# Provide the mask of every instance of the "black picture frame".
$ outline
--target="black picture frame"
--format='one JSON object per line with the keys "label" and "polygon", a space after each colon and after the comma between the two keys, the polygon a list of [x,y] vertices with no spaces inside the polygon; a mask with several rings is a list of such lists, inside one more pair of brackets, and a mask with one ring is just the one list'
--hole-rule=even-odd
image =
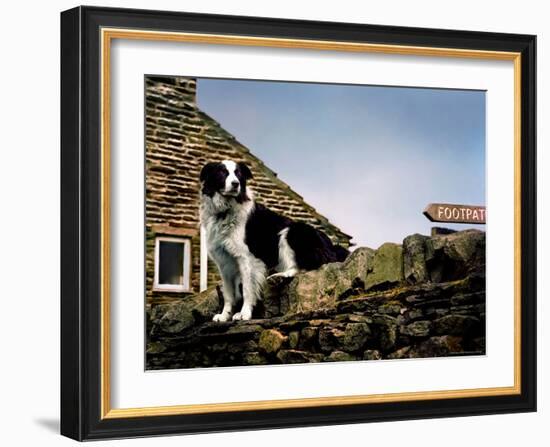
{"label": "black picture frame", "polygon": [[[78,7],[61,13],[61,348],[61,434],[79,440],[307,426],[536,411],[536,84],[536,36],[526,35],[291,20],[91,7]],[[344,405],[325,405],[302,408],[267,409],[259,411],[233,411],[218,413],[102,418],[101,345],[101,238],[102,200],[100,179],[101,165],[100,139],[101,135],[100,30],[105,27],[213,34],[396,45],[521,53],[521,211],[521,280],[520,301],[521,305],[520,358],[521,386],[519,394],[509,395]]]}

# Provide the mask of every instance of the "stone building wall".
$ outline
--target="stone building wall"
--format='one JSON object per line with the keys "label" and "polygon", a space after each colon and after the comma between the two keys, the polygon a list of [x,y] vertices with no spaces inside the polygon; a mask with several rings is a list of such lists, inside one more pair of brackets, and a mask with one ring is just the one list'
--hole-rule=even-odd
{"label": "stone building wall", "polygon": [[[250,185],[255,192],[255,199],[274,210],[297,220],[305,221],[322,230],[335,242],[348,248],[351,237],[336,227],[305,202],[303,198],[277,177],[276,173],[266,166],[213,119],[199,109],[196,104],[196,80],[191,78],[149,77],[145,81],[146,123],[146,296],[148,302],[160,302],[186,296],[182,293],[153,291],[155,244],[155,236],[174,236],[187,237],[191,242],[191,293],[198,293],[200,280],[199,175],[202,167],[206,162],[228,159],[246,162],[255,176]],[[216,267],[209,261],[208,284],[211,285],[218,280]]]}

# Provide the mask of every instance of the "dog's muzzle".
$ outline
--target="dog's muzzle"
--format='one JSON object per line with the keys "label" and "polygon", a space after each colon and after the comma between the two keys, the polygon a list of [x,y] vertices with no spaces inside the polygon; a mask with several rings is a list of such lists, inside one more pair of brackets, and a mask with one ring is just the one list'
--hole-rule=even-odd
{"label": "dog's muzzle", "polygon": [[230,187],[228,188],[224,191],[224,195],[235,196],[237,196],[240,192],[240,183],[238,182],[232,182]]}

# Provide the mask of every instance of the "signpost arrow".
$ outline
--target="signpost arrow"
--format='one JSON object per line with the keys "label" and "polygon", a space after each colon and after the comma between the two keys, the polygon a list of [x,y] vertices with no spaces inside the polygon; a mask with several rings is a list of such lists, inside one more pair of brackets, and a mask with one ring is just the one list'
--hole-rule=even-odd
{"label": "signpost arrow", "polygon": [[430,221],[435,222],[461,223],[480,224],[486,224],[486,210],[485,206],[476,206],[455,204],[431,203],[425,209],[423,213]]}

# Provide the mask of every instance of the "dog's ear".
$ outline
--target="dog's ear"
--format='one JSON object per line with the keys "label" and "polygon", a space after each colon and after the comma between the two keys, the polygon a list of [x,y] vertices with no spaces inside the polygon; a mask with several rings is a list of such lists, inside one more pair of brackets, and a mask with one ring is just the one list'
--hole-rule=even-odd
{"label": "dog's ear", "polygon": [[214,174],[217,167],[218,167],[219,163],[214,162],[210,162],[205,165],[202,169],[200,175],[200,180],[202,184],[202,188],[201,190],[202,194],[207,195],[205,196],[212,197],[215,193],[215,189],[208,180]]}
{"label": "dog's ear", "polygon": [[251,179],[253,178],[252,174],[248,166],[243,162],[239,162],[238,165],[239,168],[243,176],[246,180]]}
{"label": "dog's ear", "polygon": [[205,182],[217,166],[219,163],[214,162],[210,162],[203,166],[203,167],[200,173],[200,180],[201,182]]}

